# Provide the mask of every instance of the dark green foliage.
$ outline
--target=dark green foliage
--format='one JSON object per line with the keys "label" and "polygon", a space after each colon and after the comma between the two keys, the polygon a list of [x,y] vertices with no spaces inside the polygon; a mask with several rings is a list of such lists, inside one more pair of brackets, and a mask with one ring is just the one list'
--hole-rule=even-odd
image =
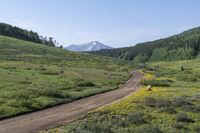
{"label": "dark green foliage", "polygon": [[198,81],[198,77],[195,76],[197,75],[191,74],[190,75],[184,74],[179,74],[181,75],[177,76],[177,80],[181,81],[190,82],[194,82]]}
{"label": "dark green foliage", "polygon": [[180,98],[175,98],[173,101],[175,105],[175,106],[180,107],[189,105],[193,105],[192,104],[186,97],[178,97]]}
{"label": "dark green foliage", "polygon": [[181,71],[184,71],[184,67],[182,65],[181,67]]}
{"label": "dark green foliage", "polygon": [[146,97],[144,102],[146,106],[150,107],[154,107],[155,109],[155,107],[159,109],[161,113],[162,112],[165,112],[171,114],[177,113],[176,112],[176,108],[175,110],[174,105],[170,100],[162,99],[158,99],[158,100],[151,97]]}
{"label": "dark green foliage", "polygon": [[132,130],[134,131],[131,132],[136,133],[163,133],[159,128],[154,125],[153,126],[151,125],[144,125],[146,126],[142,126],[138,128]]}
{"label": "dark green foliage", "polygon": [[195,127],[195,129],[194,130],[198,133],[200,132],[200,127]]}
{"label": "dark green foliage", "polygon": [[178,115],[177,113],[176,121],[179,122],[191,123],[196,122],[186,114],[184,113],[179,113]]}
{"label": "dark green foliage", "polygon": [[199,113],[200,111],[200,105],[196,105],[191,102],[191,99],[193,98],[188,99],[190,98],[183,97],[179,97],[181,98],[177,98],[173,100],[175,106],[178,107],[179,107],[183,110],[189,112]]}
{"label": "dark green foliage", "polygon": [[162,108],[160,107],[164,108],[167,108],[171,106],[172,104],[173,103],[169,100],[164,99],[161,99],[157,100],[157,107]]}
{"label": "dark green foliage", "polygon": [[144,85],[158,86],[161,87],[167,87],[172,86],[169,84],[173,81],[167,80],[144,80],[140,82]]}
{"label": "dark green foliage", "polygon": [[151,107],[156,107],[157,103],[157,100],[153,98],[149,97],[148,97],[146,98],[145,99],[145,105]]}
{"label": "dark green foliage", "polygon": [[52,36],[51,38],[50,36],[48,40],[46,37],[41,37],[43,36],[38,35],[38,33],[31,31],[27,31],[29,30],[22,29],[18,27],[3,23],[0,23],[0,35],[3,35],[13,37],[15,38],[24,40],[33,42],[38,43],[39,43],[50,46],[55,47],[55,46],[57,42],[53,40]]}
{"label": "dark green foliage", "polygon": [[78,86],[81,87],[91,87],[96,85],[92,82],[90,81],[86,81],[78,83]]}
{"label": "dark green foliage", "polygon": [[126,59],[127,60],[134,60],[135,63],[141,62],[142,63],[145,61],[155,61],[170,60],[168,61],[175,60],[183,60],[195,58],[199,54],[200,48],[200,27],[198,27],[184,32],[180,34],[172,36],[167,38],[161,39],[155,41],[142,43],[131,47],[113,49],[107,50],[103,50],[92,52],[93,53],[108,56]]}
{"label": "dark green foliage", "polygon": [[57,75],[61,74],[61,71],[51,70],[48,70],[40,72],[45,75]]}
{"label": "dark green foliage", "polygon": [[160,109],[161,112],[165,112],[169,114],[173,114],[177,113],[176,109],[174,107],[170,106],[169,107],[165,107]]}
{"label": "dark green foliage", "polygon": [[177,123],[176,123],[172,126],[175,126],[173,127],[179,130],[184,129],[188,129],[186,128],[184,123],[179,122]]}
{"label": "dark green foliage", "polygon": [[128,121],[133,124],[137,125],[141,125],[147,123],[147,119],[145,115],[146,114],[144,114],[140,112],[135,112],[128,114]]}

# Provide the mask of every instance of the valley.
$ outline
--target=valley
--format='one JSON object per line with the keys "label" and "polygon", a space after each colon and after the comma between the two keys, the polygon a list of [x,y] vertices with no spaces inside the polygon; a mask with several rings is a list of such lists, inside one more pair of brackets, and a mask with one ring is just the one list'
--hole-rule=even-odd
{"label": "valley", "polygon": [[111,58],[103,58],[99,56],[91,56],[88,54],[81,54],[68,51],[59,48],[55,48],[39,44],[3,36],[0,36],[0,93],[0,120],[21,114],[39,110],[61,104],[70,102],[96,94],[116,89],[119,85],[123,83],[131,76],[129,72],[129,67],[125,61]]}
{"label": "valley", "polygon": [[[58,128],[48,130],[48,132],[81,133],[85,132],[90,133],[135,133],[164,133],[185,132],[198,133],[200,130],[200,89],[200,75],[199,71],[200,59],[196,59],[194,60],[190,60],[170,62],[162,62],[148,63],[145,68],[141,70],[145,75],[145,78],[141,82],[144,86],[135,93],[121,101],[114,103],[114,104],[103,107],[91,112],[84,117]],[[147,91],[147,85],[152,85],[152,91]]]}
{"label": "valley", "polygon": [[200,3],[194,0],[190,1],[134,1],[130,0],[118,1],[111,0],[107,1],[102,0],[98,1],[83,1],[79,0],[75,1],[59,1],[16,0],[12,1],[6,0],[2,0],[0,7],[0,124],[0,133],[200,133],[200,21],[198,15]]}
{"label": "valley", "polygon": [[106,105],[119,100],[125,97],[138,90],[139,86],[138,87],[139,83],[143,76],[140,72],[136,71],[132,71],[132,77],[123,85],[116,90],[111,91],[86,98],[81,99],[71,103],[65,104],[51,108],[36,112],[12,118],[0,121],[0,133],[5,133],[3,132],[11,133],[15,130],[15,133],[19,133],[36,132],[42,129],[46,129],[58,126],[67,122],[69,122],[87,114],[90,111],[98,107]]}

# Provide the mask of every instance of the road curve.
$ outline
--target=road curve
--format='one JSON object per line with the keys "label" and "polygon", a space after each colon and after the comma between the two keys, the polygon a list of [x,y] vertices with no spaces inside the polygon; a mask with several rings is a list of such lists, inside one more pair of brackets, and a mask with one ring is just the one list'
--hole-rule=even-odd
{"label": "road curve", "polygon": [[140,80],[144,77],[143,76],[140,72],[136,71],[132,71],[132,77],[123,85],[118,89],[111,91],[95,95],[90,97],[75,101],[70,103],[64,104],[50,108],[35,112],[3,120],[0,121],[0,133],[27,133],[36,132],[40,130],[51,128],[55,127],[64,123],[69,122],[77,118],[86,114],[90,111],[98,107],[103,106],[109,104],[126,96],[136,91],[139,87],[138,85]]}

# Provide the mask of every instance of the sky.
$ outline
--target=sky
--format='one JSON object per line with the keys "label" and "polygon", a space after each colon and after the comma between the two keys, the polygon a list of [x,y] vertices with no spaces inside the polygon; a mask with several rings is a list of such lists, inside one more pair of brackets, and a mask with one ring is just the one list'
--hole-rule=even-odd
{"label": "sky", "polygon": [[199,15],[200,11],[200,0],[127,0],[0,0],[0,22],[11,24],[26,29],[35,31],[44,36],[51,36],[64,46],[67,46],[71,44],[80,44],[92,41],[99,41],[105,44],[116,48],[121,47],[132,46],[138,43],[149,41],[170,36],[171,35],[176,34],[188,29],[195,27],[200,26],[200,19]]}

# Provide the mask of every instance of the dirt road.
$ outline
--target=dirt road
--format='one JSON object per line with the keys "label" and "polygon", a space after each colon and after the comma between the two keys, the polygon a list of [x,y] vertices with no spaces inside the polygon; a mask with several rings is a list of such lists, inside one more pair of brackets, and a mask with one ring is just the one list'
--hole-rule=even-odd
{"label": "dirt road", "polygon": [[138,85],[139,81],[143,78],[142,74],[137,71],[133,71],[132,74],[133,76],[123,85],[116,90],[96,95],[69,103],[42,110],[24,115],[11,118],[0,121],[0,133],[22,133],[37,132],[37,131],[50,128],[55,127],[64,123],[64,122],[68,122],[73,120],[79,117],[84,115],[88,112],[98,107],[109,104],[126,96],[134,92],[139,88]]}

